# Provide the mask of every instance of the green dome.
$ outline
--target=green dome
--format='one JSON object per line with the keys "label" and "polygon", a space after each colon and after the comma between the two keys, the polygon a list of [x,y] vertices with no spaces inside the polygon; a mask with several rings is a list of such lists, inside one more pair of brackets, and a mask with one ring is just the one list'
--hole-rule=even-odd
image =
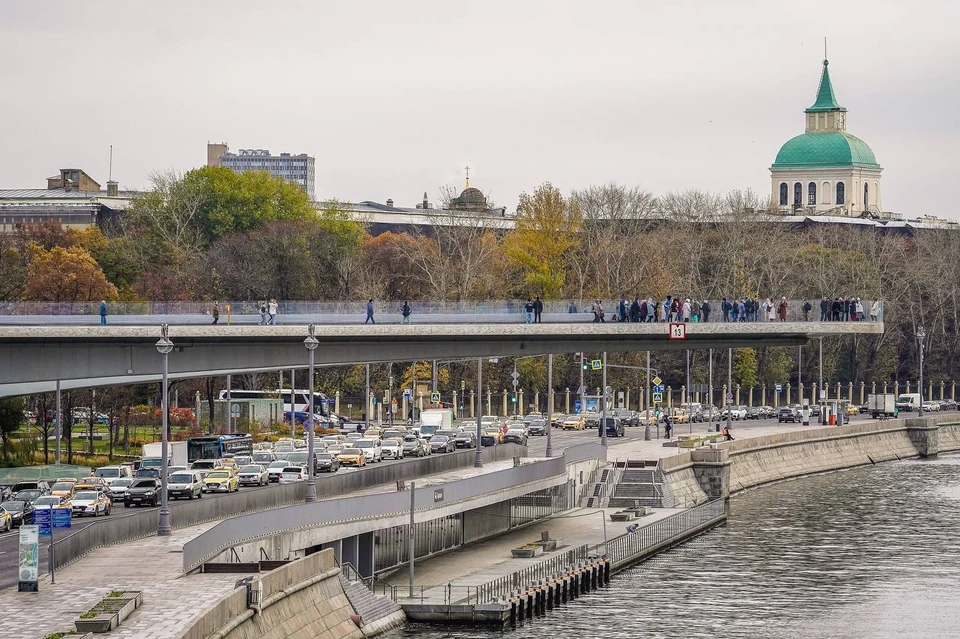
{"label": "green dome", "polygon": [[863,140],[844,132],[809,132],[793,138],[785,143],[780,149],[772,168],[844,167],[849,166],[865,168],[880,168],[872,150]]}

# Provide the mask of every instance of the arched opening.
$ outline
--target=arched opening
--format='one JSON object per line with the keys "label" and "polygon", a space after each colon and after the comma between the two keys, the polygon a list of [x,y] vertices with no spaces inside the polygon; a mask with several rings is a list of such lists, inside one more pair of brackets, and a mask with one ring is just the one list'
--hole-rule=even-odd
{"label": "arched opening", "polygon": [[869,206],[869,185],[866,181],[864,184],[864,189],[863,202],[864,210],[867,210]]}
{"label": "arched opening", "polygon": [[780,206],[788,206],[788,187],[787,183],[781,183],[779,189],[779,202]]}
{"label": "arched opening", "polygon": [[808,205],[812,206],[816,206],[817,185],[813,182],[808,183]]}
{"label": "arched opening", "polygon": [[796,182],[794,186],[794,201],[793,203],[795,207],[802,207],[802,183]]}
{"label": "arched opening", "polygon": [[821,204],[830,204],[830,195],[831,191],[829,182],[823,182],[821,186]]}
{"label": "arched opening", "polygon": [[839,205],[845,204],[845,186],[843,182],[838,182],[836,186],[836,197],[835,202]]}

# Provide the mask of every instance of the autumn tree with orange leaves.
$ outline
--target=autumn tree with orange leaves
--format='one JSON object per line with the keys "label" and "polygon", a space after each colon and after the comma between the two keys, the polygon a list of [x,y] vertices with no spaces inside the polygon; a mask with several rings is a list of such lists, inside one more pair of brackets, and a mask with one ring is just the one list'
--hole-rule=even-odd
{"label": "autumn tree with orange leaves", "polygon": [[67,247],[56,246],[48,250],[35,245],[30,247],[31,256],[24,292],[24,298],[29,301],[75,302],[83,301],[112,300],[118,297],[117,288],[107,280],[102,269],[89,252],[79,246]]}

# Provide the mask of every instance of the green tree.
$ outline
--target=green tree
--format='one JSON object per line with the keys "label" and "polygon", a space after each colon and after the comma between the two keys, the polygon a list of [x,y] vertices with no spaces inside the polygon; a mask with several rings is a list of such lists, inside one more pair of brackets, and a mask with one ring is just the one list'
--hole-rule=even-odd
{"label": "green tree", "polygon": [[735,383],[739,383],[743,387],[748,388],[758,385],[757,375],[758,367],[757,352],[751,348],[742,348],[736,350],[733,365],[733,379]]}
{"label": "green tree", "polygon": [[503,246],[507,257],[522,270],[526,283],[535,293],[547,298],[556,297],[561,294],[565,280],[566,269],[571,251],[578,244],[577,236],[582,224],[582,217],[578,205],[567,201],[559,190],[547,182],[536,189],[532,195],[524,193],[520,195],[515,222],[515,229],[505,236]]}
{"label": "green tree", "polygon": [[8,444],[10,436],[19,429],[24,417],[25,403],[23,397],[12,397],[8,398],[0,399],[0,438],[2,438],[3,451],[4,457],[8,457]]}

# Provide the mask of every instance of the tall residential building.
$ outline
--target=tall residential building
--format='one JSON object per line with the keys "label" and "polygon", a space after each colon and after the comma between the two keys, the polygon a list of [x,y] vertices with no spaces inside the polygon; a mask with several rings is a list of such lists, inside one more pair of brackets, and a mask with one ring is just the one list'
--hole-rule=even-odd
{"label": "tall residential building", "polygon": [[311,200],[314,200],[315,170],[315,158],[304,154],[293,155],[289,153],[273,155],[266,149],[240,149],[238,153],[231,153],[226,143],[214,144],[207,143],[207,166],[223,166],[240,173],[257,170],[266,171],[273,175],[293,182],[305,190]]}

